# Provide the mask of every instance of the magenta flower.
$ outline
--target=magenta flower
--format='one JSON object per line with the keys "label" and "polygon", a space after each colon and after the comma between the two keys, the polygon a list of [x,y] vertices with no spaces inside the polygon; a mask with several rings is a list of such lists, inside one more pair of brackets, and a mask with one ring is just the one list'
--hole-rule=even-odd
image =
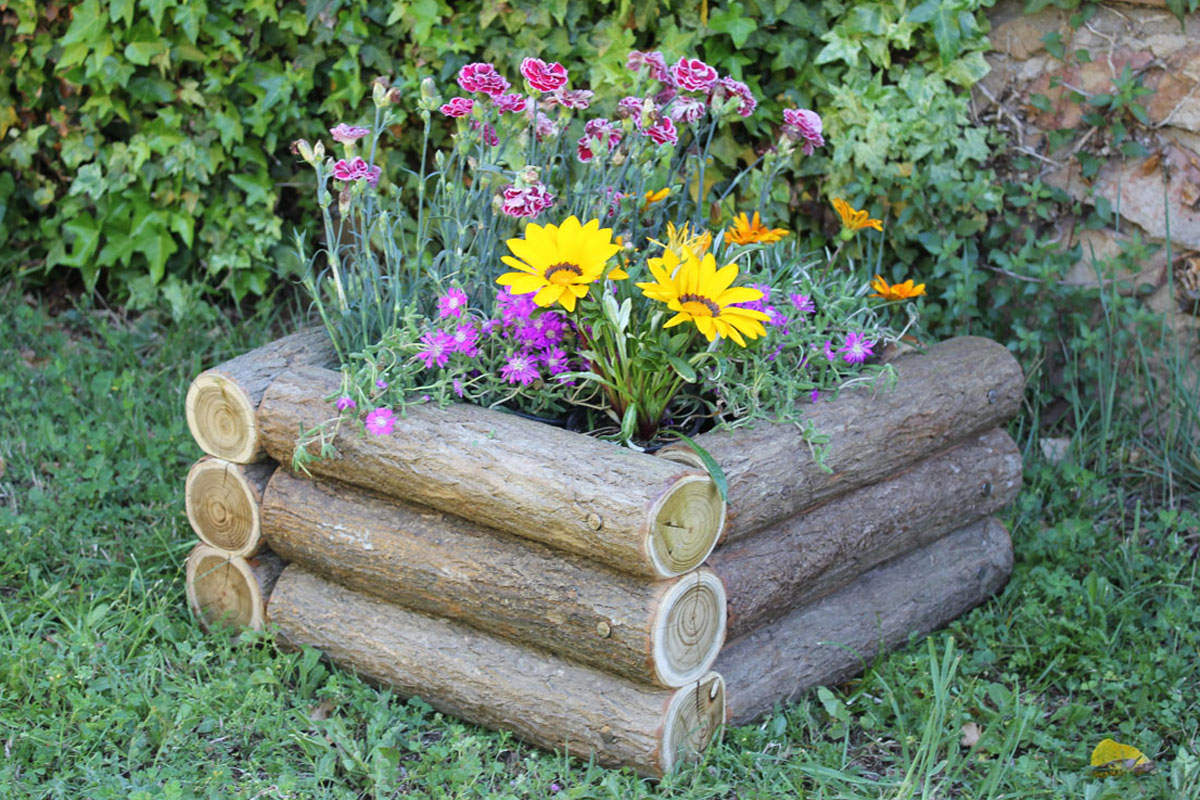
{"label": "magenta flower", "polygon": [[552,119],[541,111],[537,111],[534,127],[536,139],[540,142],[547,138],[551,138],[557,135],[558,131]]}
{"label": "magenta flower", "polygon": [[396,420],[394,413],[390,408],[377,408],[369,413],[365,419],[365,427],[371,433],[377,436],[387,435],[392,433]]}
{"label": "magenta flower", "polygon": [[540,357],[550,376],[556,376],[564,372],[568,371],[568,358],[564,350],[559,346],[543,351]]}
{"label": "magenta flower", "polygon": [[527,99],[523,94],[515,93],[510,94],[504,94],[497,97],[493,100],[495,107],[501,112],[518,113],[525,112],[527,105]]}
{"label": "magenta flower", "polygon": [[851,364],[861,364],[870,356],[874,355],[871,342],[866,339],[864,334],[848,333],[844,344],[836,351],[842,354],[843,360]]}
{"label": "magenta flower", "polygon": [[652,78],[663,83],[670,83],[672,79],[671,72],[666,65],[664,56],[660,51],[647,52],[631,51],[627,59],[627,68],[632,71],[640,71],[643,66],[648,67]]}
{"label": "magenta flower", "polygon": [[553,100],[557,102],[567,109],[576,110],[586,110],[590,105],[595,92],[588,90],[560,90],[551,96]]}
{"label": "magenta flower", "polygon": [[834,351],[830,340],[826,340],[824,344],[823,351],[824,356],[830,361],[834,361],[837,357]]}
{"label": "magenta flower", "polygon": [[811,402],[815,403],[819,401],[820,395],[819,390],[814,388],[811,393],[810,398]]}
{"label": "magenta flower", "polygon": [[528,319],[537,307],[533,300],[533,294],[519,295],[513,295],[506,287],[497,295],[497,305],[500,310],[504,325],[511,325],[518,321],[523,321]]}
{"label": "magenta flower", "polygon": [[823,124],[819,115],[809,109],[783,109],[784,122],[783,129],[784,134],[796,141],[804,140],[805,144],[802,149],[803,155],[811,155],[816,147],[821,147],[825,144],[822,135]]}
{"label": "magenta flower", "polygon": [[376,380],[375,384],[377,388],[381,389],[386,389],[389,385],[387,381],[382,378]]}
{"label": "magenta flower", "polygon": [[606,141],[609,152],[615,149],[621,140],[621,131],[606,118],[595,118],[585,123],[585,135],[578,140],[577,147],[577,156],[581,162],[588,162],[595,156],[592,148],[597,142],[603,145]]}
{"label": "magenta flower", "polygon": [[474,357],[478,354],[477,344],[479,332],[471,323],[464,323],[457,326],[455,330],[450,336],[451,343],[450,347],[452,351],[459,352],[469,358]]}
{"label": "magenta flower", "polygon": [[464,388],[461,380],[456,378],[452,381],[453,390],[458,397],[461,398],[464,396]]}
{"label": "magenta flower", "polygon": [[343,411],[356,408],[356,404],[355,400],[348,396],[343,396],[338,398],[335,405],[338,411]]}
{"label": "magenta flower", "polygon": [[[627,96],[619,100],[616,113],[619,118],[624,119],[633,118],[640,128],[643,111],[645,107],[646,99],[634,96]],[[652,112],[657,110],[651,100],[651,108]]]}
{"label": "magenta flower", "polygon": [[501,369],[501,376],[510,383],[515,384],[528,385],[539,378],[540,374],[537,368],[537,358],[525,350],[512,354]]}
{"label": "magenta flower", "polygon": [[336,127],[329,129],[332,138],[339,143],[348,144],[352,143],[366,136],[371,132],[369,128],[348,125],[344,123],[340,123]]}
{"label": "magenta flower", "polygon": [[467,296],[464,291],[458,288],[450,288],[445,295],[440,296],[437,301],[438,307],[439,318],[456,317],[461,317],[463,309],[467,306],[468,300]]}
{"label": "magenta flower", "polygon": [[759,283],[750,283],[751,288],[759,290],[762,294],[761,302],[766,303],[770,301],[772,290],[771,286],[769,284]]}
{"label": "magenta flower", "polygon": [[555,201],[555,196],[547,190],[545,186],[539,182],[520,190],[514,185],[507,186],[503,192],[502,212],[509,216],[518,218],[525,217],[534,218],[553,205]]}
{"label": "magenta flower", "polygon": [[494,98],[504,94],[510,86],[509,81],[496,72],[494,65],[486,62],[475,62],[463,66],[459,71],[457,80],[461,88],[468,93],[481,93],[486,94]]}
{"label": "magenta flower", "polygon": [[415,356],[424,363],[425,368],[430,368],[436,363],[438,367],[445,367],[454,348],[453,337],[441,330],[429,331],[421,335],[421,342],[427,347]]}
{"label": "magenta flower", "polygon": [[709,92],[718,80],[718,74],[715,69],[699,59],[689,59],[685,57],[681,57],[671,70],[671,75],[674,79],[674,83],[682,90]]}
{"label": "magenta flower", "polygon": [[568,78],[567,70],[557,62],[549,64],[538,58],[525,58],[522,63],[520,69],[522,75],[533,89],[545,93],[553,92],[566,85]]}
{"label": "magenta flower", "polygon": [[678,140],[678,133],[674,123],[669,117],[660,117],[655,123],[644,130],[643,134],[647,136],[658,144],[676,144]]}
{"label": "magenta flower", "polygon": [[795,309],[803,314],[810,314],[816,311],[815,304],[809,296],[804,294],[794,293],[789,295],[789,300]]}
{"label": "magenta flower", "polygon": [[[719,86],[725,90],[726,97],[739,97],[741,102],[738,108],[738,114],[744,118],[750,117],[753,113],[757,106],[757,101],[746,84],[729,77],[720,78]],[[714,98],[720,93],[714,92]]]}
{"label": "magenta flower", "polygon": [[333,177],[338,180],[346,182],[358,180],[366,180],[370,186],[375,187],[381,175],[381,167],[368,165],[362,158],[356,157],[351,160],[340,159],[333,166]]}
{"label": "magenta flower", "polygon": [[698,99],[688,96],[680,96],[668,107],[667,116],[675,122],[695,123],[703,117],[707,110],[706,104]]}
{"label": "magenta flower", "polygon": [[474,104],[473,99],[462,97],[454,97],[448,102],[442,105],[439,110],[444,116],[456,118],[467,116],[472,112]]}
{"label": "magenta flower", "polygon": [[482,137],[485,143],[493,147],[498,146],[499,142],[498,136],[494,128],[489,123],[481,123],[477,121],[472,121],[471,126],[472,130],[477,130],[482,129]]}

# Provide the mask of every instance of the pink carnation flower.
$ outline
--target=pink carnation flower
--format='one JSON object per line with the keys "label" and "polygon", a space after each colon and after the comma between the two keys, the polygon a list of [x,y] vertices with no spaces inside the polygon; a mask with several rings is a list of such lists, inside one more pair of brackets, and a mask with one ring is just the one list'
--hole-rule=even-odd
{"label": "pink carnation flower", "polygon": [[668,117],[660,117],[655,123],[644,130],[643,133],[658,144],[675,144],[678,140],[678,134],[674,122]]}
{"label": "pink carnation flower", "polygon": [[550,97],[567,109],[576,110],[585,110],[590,107],[594,92],[590,90],[559,90]]}
{"label": "pink carnation flower", "polygon": [[369,413],[365,419],[365,426],[368,431],[374,435],[381,436],[391,434],[396,423],[396,419],[392,410],[388,408],[377,408]]}
{"label": "pink carnation flower", "polygon": [[440,107],[440,112],[447,117],[459,118],[471,114],[474,104],[473,99],[462,97],[454,97],[448,102]]}
{"label": "pink carnation flower", "polygon": [[[757,101],[746,84],[729,77],[724,77],[719,80],[719,87],[724,89],[727,97],[737,96],[741,100],[737,113],[744,118],[751,116],[757,106]],[[715,92],[714,97],[718,96]]]}
{"label": "pink carnation flower", "polygon": [[577,155],[581,162],[587,162],[595,158],[592,149],[593,143],[597,141],[601,144],[607,143],[609,152],[616,148],[622,138],[620,130],[606,118],[595,118],[585,123],[585,135],[578,140]]}
{"label": "pink carnation flower", "polygon": [[519,113],[524,112],[527,106],[527,101],[524,95],[517,93],[504,94],[494,98],[494,105],[500,112]]}
{"label": "pink carnation flower", "polygon": [[533,89],[545,93],[553,92],[566,85],[568,78],[567,70],[557,62],[549,64],[538,58],[525,58],[522,63],[520,69],[522,75]]}
{"label": "pink carnation flower", "polygon": [[336,127],[329,129],[331,135],[334,140],[340,143],[347,144],[352,143],[366,136],[370,133],[370,129],[363,127],[351,126],[344,123],[339,123]]}
{"label": "pink carnation flower", "polygon": [[438,307],[439,318],[456,317],[461,317],[462,313],[468,302],[468,298],[464,291],[458,288],[450,288],[445,295],[440,296],[437,301]]}
{"label": "pink carnation flower", "polygon": [[468,93],[484,93],[494,98],[504,94],[510,86],[509,82],[495,70],[494,64],[484,62],[475,62],[463,66],[459,71],[457,80],[461,88]]}
{"label": "pink carnation flower", "polygon": [[369,166],[366,161],[359,157],[350,160],[340,159],[333,166],[333,177],[338,180],[346,182],[358,180],[366,180],[370,186],[375,187],[381,175],[382,170],[380,166]]}
{"label": "pink carnation flower", "polygon": [[482,137],[485,143],[493,147],[499,145],[499,138],[494,128],[489,123],[481,123],[473,120],[471,126],[472,130],[477,130],[482,129]]}
{"label": "pink carnation flower", "polygon": [[545,186],[539,182],[522,189],[512,185],[505,188],[503,192],[502,213],[512,217],[535,217],[553,205],[555,201],[555,196],[547,190]]}
{"label": "pink carnation flower", "polygon": [[671,68],[671,74],[678,88],[691,91],[708,92],[718,81],[718,74],[715,69],[699,59],[689,59],[683,57]]}
{"label": "pink carnation flower", "polygon": [[649,52],[631,51],[627,59],[627,68],[632,71],[640,71],[643,66],[648,67],[652,78],[666,84],[672,83],[671,72],[667,66],[663,54],[658,51]]}
{"label": "pink carnation flower", "polygon": [[817,113],[807,109],[783,109],[784,124],[783,129],[784,134],[797,141],[802,139],[805,143],[801,151],[806,155],[811,155],[816,147],[822,147],[824,143],[822,132],[823,125],[820,117]]}
{"label": "pink carnation flower", "polygon": [[689,96],[680,96],[668,107],[667,116],[675,122],[694,123],[701,119],[707,110],[707,106],[701,101]]}
{"label": "pink carnation flower", "polygon": [[557,135],[558,130],[552,119],[541,111],[537,111],[534,126],[535,136],[538,142],[540,142],[547,138],[551,138]]}
{"label": "pink carnation flower", "polygon": [[[618,102],[617,111],[617,117],[624,119],[631,118],[635,120],[639,126],[646,100],[635,96],[628,96],[623,98]],[[651,111],[657,111],[652,100],[651,100]]]}

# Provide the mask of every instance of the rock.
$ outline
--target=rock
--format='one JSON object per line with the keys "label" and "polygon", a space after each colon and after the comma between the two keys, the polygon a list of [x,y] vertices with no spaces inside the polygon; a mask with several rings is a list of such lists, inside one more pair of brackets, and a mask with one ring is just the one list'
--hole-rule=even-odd
{"label": "rock", "polygon": [[[1093,185],[1096,195],[1105,197],[1123,218],[1138,224],[1153,238],[1164,240],[1168,239],[1168,223],[1171,241],[1184,248],[1200,250],[1200,211],[1185,202],[1185,197],[1191,197],[1200,183],[1200,156],[1189,149],[1169,144],[1163,148],[1157,168],[1147,170],[1145,161],[1110,161],[1102,168]],[[1164,169],[1168,180],[1164,191]]]}

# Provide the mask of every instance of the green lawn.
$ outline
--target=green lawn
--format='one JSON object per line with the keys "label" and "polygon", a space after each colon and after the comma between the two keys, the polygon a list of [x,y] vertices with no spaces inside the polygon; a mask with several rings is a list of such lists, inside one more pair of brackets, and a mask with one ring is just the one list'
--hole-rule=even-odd
{"label": "green lawn", "polygon": [[[211,316],[170,324],[81,309],[56,316],[0,288],[5,313],[0,320],[0,455],[6,466],[0,481],[0,782],[4,797],[61,798],[689,797],[934,798],[1200,798],[1200,517],[1185,488],[1174,484],[1170,503],[1152,478],[1089,470],[1100,445],[1081,440],[1072,463],[1047,465],[1029,445],[1025,491],[1006,515],[1016,546],[1016,572],[1003,594],[936,635],[875,662],[865,678],[813,693],[757,726],[729,729],[704,761],[656,784],[525,747],[511,738],[443,717],[418,700],[401,699],[324,664],[315,651],[282,654],[267,635],[205,636],[183,600],[183,561],[194,540],[183,511],[183,476],[200,453],[188,434],[182,411],[187,382],[201,369],[278,334],[265,319],[232,326]],[[1138,747],[1158,763],[1152,774],[1094,779],[1086,768],[1092,747],[1106,736]],[[959,744],[968,722],[983,732],[973,750]],[[1018,421],[1013,431],[1024,447],[1028,425]]]}

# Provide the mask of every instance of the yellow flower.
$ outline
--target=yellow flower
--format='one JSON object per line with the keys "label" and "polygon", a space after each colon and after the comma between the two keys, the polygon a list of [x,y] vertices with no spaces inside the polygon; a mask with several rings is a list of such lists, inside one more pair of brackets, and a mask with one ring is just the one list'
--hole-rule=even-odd
{"label": "yellow flower", "polygon": [[665,187],[657,191],[647,191],[644,196],[646,206],[648,206],[663,200],[671,194],[671,190],[669,187]]}
{"label": "yellow flower", "polygon": [[766,334],[762,323],[770,318],[765,313],[733,305],[762,299],[762,292],[757,289],[731,286],[739,273],[738,265],[731,263],[718,270],[713,255],[707,254],[700,258],[685,247],[682,257],[669,249],[659,258],[648,259],[647,264],[656,281],[637,284],[645,296],[666,303],[669,309],[677,313],[662,326],[668,328],[690,321],[711,343],[717,335],[730,338],[742,347],[746,346],[743,336],[753,339]]}
{"label": "yellow flower", "polygon": [[[613,267],[606,276],[607,280],[615,281],[628,279],[629,275],[623,268],[628,266],[630,262],[629,257],[623,257],[621,265]],[[622,249],[624,249],[624,243],[623,236],[618,235],[615,239],[615,243]]]}
{"label": "yellow flower", "polygon": [[869,227],[882,232],[882,221],[878,219],[872,219],[866,210],[855,210],[841,199],[835,197],[832,202],[842,221],[843,227],[841,235],[846,241],[857,231]]}
{"label": "yellow flower", "polygon": [[880,297],[886,300],[902,300],[925,295],[925,284],[914,285],[911,279],[901,283],[889,285],[881,276],[876,275],[870,286],[876,291],[869,297]]}
{"label": "yellow flower", "polygon": [[496,280],[498,284],[509,287],[514,294],[536,293],[533,300],[538,307],[547,307],[559,301],[567,311],[574,311],[576,301],[586,295],[590,284],[599,278],[607,262],[621,247],[612,242],[612,229],[599,227],[599,220],[592,220],[583,225],[572,215],[559,226],[549,224],[543,227],[533,223],[527,226],[524,239],[509,239],[506,244],[516,257],[502,256],[503,263],[520,271],[505,273]]}
{"label": "yellow flower", "polygon": [[734,226],[725,232],[724,236],[726,244],[774,243],[779,241],[790,232],[784,228],[769,229],[761,222],[759,213],[755,211],[751,221],[744,212],[734,218]]}
{"label": "yellow flower", "polygon": [[657,245],[665,250],[670,250],[680,257],[685,249],[689,250],[699,258],[703,256],[711,248],[712,238],[711,233],[707,231],[696,235],[690,235],[688,222],[677,229],[672,222],[667,222],[667,240],[666,244],[654,239],[647,239],[652,243]]}

